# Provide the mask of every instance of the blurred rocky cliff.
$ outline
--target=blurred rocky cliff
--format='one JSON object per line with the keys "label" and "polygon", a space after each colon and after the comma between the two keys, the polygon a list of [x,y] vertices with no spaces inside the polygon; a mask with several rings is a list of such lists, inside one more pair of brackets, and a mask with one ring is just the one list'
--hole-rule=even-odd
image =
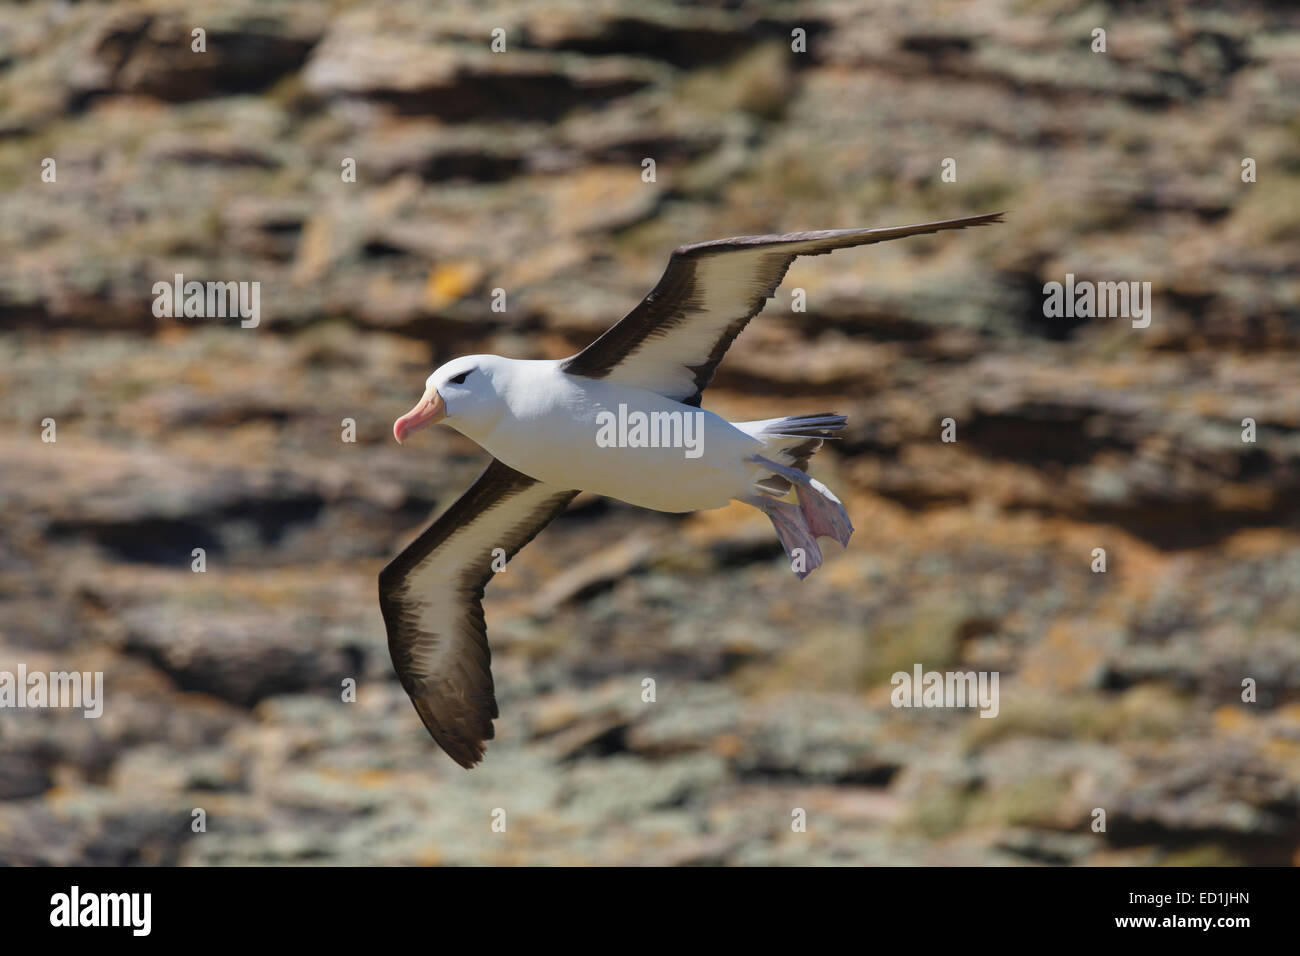
{"label": "blurred rocky cliff", "polygon": [[[784,1],[223,2],[22,3],[0,14],[0,669],[104,671],[105,715],[93,721],[61,711],[0,711],[0,863],[1294,863],[1300,839],[1300,15],[1283,2]],[[704,404],[735,420],[833,409],[850,417],[848,434],[813,469],[845,498],[859,532],[804,583],[793,578],[764,517],[742,507],[676,518],[583,497],[490,585],[486,605],[501,716],[485,764],[467,775],[430,742],[392,673],[375,596],[377,570],[485,464],[481,451],[445,429],[396,447],[389,428],[440,362],[470,351],[559,358],[586,343],[640,300],[677,244],[738,234],[906,223],[1005,209],[1005,225],[804,259],[726,358]],[[999,672],[1000,714],[892,708],[889,675],[914,666]],[[1043,284],[1079,279],[1151,282],[1151,320],[1044,318]],[[260,282],[260,323],[154,316],[154,283],[187,280]]]}

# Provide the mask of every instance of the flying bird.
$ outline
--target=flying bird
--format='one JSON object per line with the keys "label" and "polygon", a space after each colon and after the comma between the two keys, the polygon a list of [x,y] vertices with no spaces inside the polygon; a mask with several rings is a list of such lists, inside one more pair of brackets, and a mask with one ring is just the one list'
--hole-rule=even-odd
{"label": "flying bird", "polygon": [[734,499],[765,512],[800,579],[823,562],[817,537],[829,537],[846,546],[854,528],[840,500],[824,485],[806,474],[809,459],[846,421],[830,413],[732,423],[700,407],[701,396],[728,347],[774,293],[795,258],[900,238],[1003,221],[999,213],[890,228],[834,230],[731,238],[679,246],[656,286],[629,314],[580,352],[563,360],[516,360],[493,355],[461,356],[430,374],[421,400],[393,424],[399,444],[416,430],[441,421],[478,443],[494,458],[472,486],[384,568],[379,577],[379,599],[396,673],[431,736],[454,761],[469,769],[481,760],[498,715],[482,603],[484,588],[503,556],[507,561],[554,519],[581,490],[593,492],[649,509],[677,513],[723,507]]}

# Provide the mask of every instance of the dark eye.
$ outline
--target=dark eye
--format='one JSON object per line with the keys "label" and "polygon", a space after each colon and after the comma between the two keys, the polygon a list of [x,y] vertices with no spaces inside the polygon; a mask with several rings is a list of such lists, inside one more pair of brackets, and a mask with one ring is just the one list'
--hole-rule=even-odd
{"label": "dark eye", "polygon": [[452,377],[449,381],[455,384],[463,384],[470,373],[470,371],[466,371],[456,376]]}

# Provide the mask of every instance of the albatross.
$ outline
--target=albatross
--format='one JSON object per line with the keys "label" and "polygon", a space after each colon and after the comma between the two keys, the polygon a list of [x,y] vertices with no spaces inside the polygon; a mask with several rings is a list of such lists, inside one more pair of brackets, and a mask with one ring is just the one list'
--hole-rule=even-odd
{"label": "albatross", "polygon": [[[1000,222],[1001,213],[888,228],[833,230],[741,237],[683,245],[674,251],[659,282],[631,312],[580,352],[561,360],[518,360],[492,355],[470,355],[444,364],[428,377],[421,400],[392,426],[397,443],[434,422],[448,425],[480,445],[493,459],[473,485],[388,564],[379,575],[379,600],[395,670],[430,736],[454,760],[468,770],[482,759],[498,718],[482,602],[486,582],[565,508],[581,490],[596,493],[652,510],[677,513],[718,508],[738,500],[767,514],[798,578],[821,565],[820,536],[847,546],[853,527],[843,504],[827,487],[807,474],[808,459],[846,423],[844,417],[826,412],[734,423],[700,407],[702,394],[728,347],[774,294],[795,258],[905,237]],[[625,427],[637,415],[668,441],[646,440],[646,428]],[[683,450],[681,438],[693,428],[695,448]]]}

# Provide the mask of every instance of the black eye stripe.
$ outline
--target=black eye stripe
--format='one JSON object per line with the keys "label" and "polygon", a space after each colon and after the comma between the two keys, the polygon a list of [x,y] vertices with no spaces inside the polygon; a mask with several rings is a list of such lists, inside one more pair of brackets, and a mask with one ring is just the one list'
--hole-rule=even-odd
{"label": "black eye stripe", "polygon": [[456,384],[463,384],[470,372],[466,371],[450,379],[449,381]]}

